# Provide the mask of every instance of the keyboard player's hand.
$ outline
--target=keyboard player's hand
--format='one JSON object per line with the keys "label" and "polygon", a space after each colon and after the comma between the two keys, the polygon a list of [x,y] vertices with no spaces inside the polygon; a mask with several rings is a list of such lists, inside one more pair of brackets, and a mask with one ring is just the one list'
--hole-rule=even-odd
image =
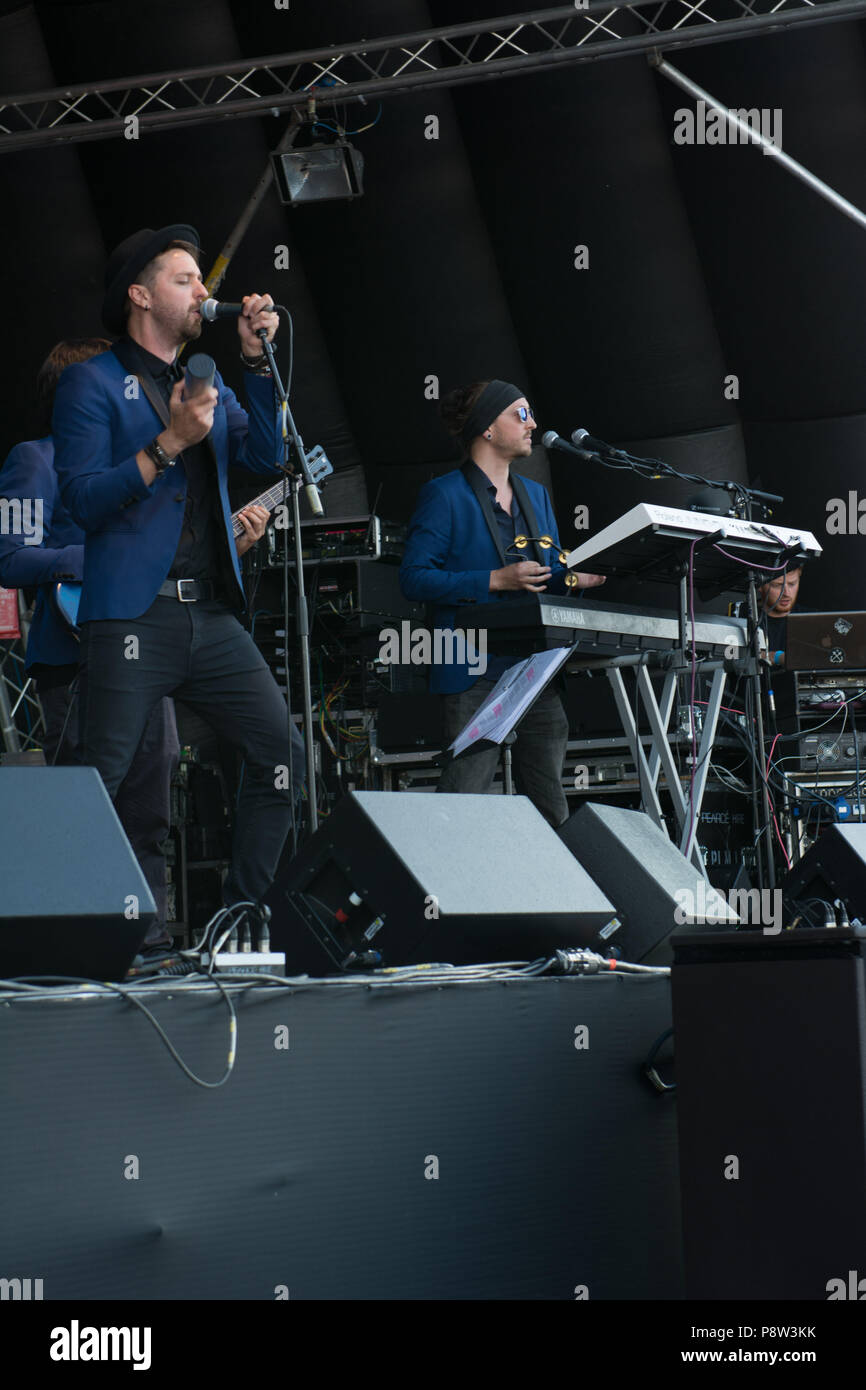
{"label": "keyboard player's hand", "polygon": [[516,591],[543,592],[551,576],[551,568],[542,566],[535,561],[525,560],[491,572],[490,591]]}
{"label": "keyboard player's hand", "polygon": [[585,572],[577,572],[577,587],[583,589],[595,587],[606,583],[606,576]]}

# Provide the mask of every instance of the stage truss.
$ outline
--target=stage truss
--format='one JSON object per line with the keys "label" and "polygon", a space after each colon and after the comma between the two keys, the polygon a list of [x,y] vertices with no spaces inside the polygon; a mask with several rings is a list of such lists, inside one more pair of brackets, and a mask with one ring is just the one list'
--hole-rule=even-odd
{"label": "stage truss", "polygon": [[677,50],[805,26],[855,20],[866,15],[865,0],[649,0],[626,4],[573,4],[395,36],[228,63],[0,97],[0,152],[60,145],[127,134],[135,118],[137,134],[229,119],[281,113],[314,101],[317,108],[504,77],[528,74],[626,55],[661,55]]}

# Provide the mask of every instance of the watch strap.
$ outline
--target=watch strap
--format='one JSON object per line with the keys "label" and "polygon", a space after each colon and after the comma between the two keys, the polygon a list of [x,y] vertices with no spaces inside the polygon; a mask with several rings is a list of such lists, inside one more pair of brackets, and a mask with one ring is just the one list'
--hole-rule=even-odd
{"label": "watch strap", "polygon": [[155,465],[158,474],[162,474],[170,467],[175,465],[176,459],[171,458],[155,438],[150,444],[146,446],[144,451]]}

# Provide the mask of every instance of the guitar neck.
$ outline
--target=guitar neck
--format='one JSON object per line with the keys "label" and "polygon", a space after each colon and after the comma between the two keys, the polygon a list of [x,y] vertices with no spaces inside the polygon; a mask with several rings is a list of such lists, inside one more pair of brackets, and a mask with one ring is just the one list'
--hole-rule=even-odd
{"label": "guitar neck", "polygon": [[[284,482],[282,478],[278,483],[243,506],[262,505],[270,511],[284,498]],[[242,508],[231,516],[233,535],[237,538],[244,534],[243,524],[239,519],[239,513]]]}

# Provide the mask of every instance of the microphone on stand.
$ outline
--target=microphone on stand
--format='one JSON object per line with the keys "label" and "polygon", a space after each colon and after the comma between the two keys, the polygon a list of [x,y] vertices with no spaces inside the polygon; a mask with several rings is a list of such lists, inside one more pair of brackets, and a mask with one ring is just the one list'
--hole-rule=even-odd
{"label": "microphone on stand", "polygon": [[628,458],[629,456],[625,452],[614,447],[604,441],[592,436],[586,429],[578,428],[573,431],[571,437],[572,443],[577,447],[587,450],[594,456]]}
{"label": "microphone on stand", "polygon": [[595,452],[575,444],[570,443],[552,429],[543,434],[542,443],[545,448],[549,449],[553,448],[579,458],[585,461],[592,461],[598,457]]}
{"label": "microphone on stand", "polygon": [[[243,315],[244,307],[242,303],[221,302],[209,297],[198,308],[203,321],[212,322],[224,318],[236,318]],[[313,516],[324,516],[324,509],[319,489],[312,475],[304,451],[299,448],[298,453],[304,480],[304,490]],[[264,353],[269,355],[269,346],[266,329],[260,329],[259,333],[263,341]],[[269,309],[276,311],[272,303]]]}
{"label": "microphone on stand", "polygon": [[302,469],[305,479],[304,491],[313,516],[320,517],[325,515],[324,508],[319,489],[316,483],[312,480],[306,460],[302,458]]}
{"label": "microphone on stand", "polygon": [[[244,307],[243,303],[224,302],[218,301],[214,298],[208,298],[199,305],[200,316],[206,321],[211,322],[225,318],[236,318],[244,315]],[[262,307],[269,311],[276,311],[276,307],[273,303],[269,306]]]}
{"label": "microphone on stand", "polygon": [[200,316],[206,321],[213,322],[222,318],[236,318],[243,315],[244,307],[241,303],[220,302],[213,298],[207,298],[199,307]]}

